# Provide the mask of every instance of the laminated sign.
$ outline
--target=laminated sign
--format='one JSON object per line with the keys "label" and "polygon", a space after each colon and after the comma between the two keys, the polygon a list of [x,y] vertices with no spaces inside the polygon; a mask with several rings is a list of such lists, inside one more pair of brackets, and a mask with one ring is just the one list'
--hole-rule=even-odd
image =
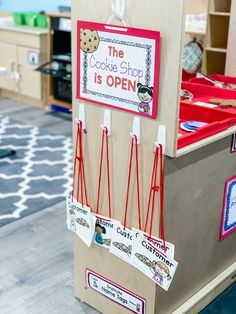
{"label": "laminated sign", "polygon": [[77,23],[77,98],[85,100],[141,115],[155,119],[157,114],[158,92],[158,86],[160,47],[160,32],[154,31],[103,24],[79,21]]}
{"label": "laminated sign", "polygon": [[74,231],[87,246],[91,245],[93,239],[95,226],[94,225],[90,209],[89,207],[78,202],[72,202],[69,198],[67,201],[67,225],[70,230]]}
{"label": "laminated sign", "polygon": [[146,239],[144,237],[140,236],[137,244],[133,252],[132,260],[132,264],[136,265],[138,269],[142,271],[144,274],[150,278],[157,284],[165,290],[168,290],[174,276],[178,263],[173,259],[164,254],[163,252],[158,250],[153,244]]}
{"label": "laminated sign", "polygon": [[[164,245],[164,241],[161,239],[157,237],[151,236],[149,234],[139,230],[132,228],[133,236],[133,248],[135,248],[137,246],[139,238],[142,237],[143,237],[149,241],[154,246],[159,250],[166,254],[169,257],[173,259],[174,259],[174,253],[175,247],[172,243],[165,241],[165,247]],[[165,252],[163,251],[166,250]]]}
{"label": "laminated sign", "polygon": [[236,230],[236,176],[234,176],[226,180],[225,184],[224,195],[222,211],[221,228],[220,235],[220,239],[222,240],[228,236],[233,232]]}
{"label": "laminated sign", "polygon": [[129,262],[131,257],[132,251],[132,232],[130,229],[126,228],[121,224],[117,222],[114,226],[111,243],[110,252],[124,260],[124,261]]}
{"label": "laminated sign", "polygon": [[103,216],[102,215],[94,214],[93,217],[94,222],[95,226],[95,231],[93,241],[93,243],[105,248],[109,249],[111,245],[111,240],[115,223],[118,223],[114,220]]}

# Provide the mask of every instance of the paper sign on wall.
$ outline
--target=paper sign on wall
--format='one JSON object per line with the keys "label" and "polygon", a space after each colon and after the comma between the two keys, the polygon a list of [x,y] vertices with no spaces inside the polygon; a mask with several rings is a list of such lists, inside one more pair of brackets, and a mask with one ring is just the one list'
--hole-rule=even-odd
{"label": "paper sign on wall", "polygon": [[68,198],[67,201],[67,226],[70,230],[74,231],[87,246],[90,246],[92,242],[94,234],[95,228],[95,224],[94,226],[93,220],[90,209],[89,207],[78,202],[72,202],[70,198]]}
{"label": "paper sign on wall", "polygon": [[94,236],[93,243],[105,248],[109,249],[111,244],[111,240],[113,232],[114,225],[115,221],[117,224],[118,222],[103,216],[102,215],[94,214],[93,217],[94,222],[95,226],[95,232]]}
{"label": "paper sign on wall", "polygon": [[133,244],[132,231],[126,227],[125,230],[123,225],[119,223],[115,223],[113,231],[112,238],[110,249],[110,252],[124,260],[124,261],[129,262],[131,257],[132,251],[132,242]]}
{"label": "paper sign on wall", "polygon": [[77,98],[116,108],[155,119],[157,114],[158,92],[159,61],[160,55],[160,32],[154,31],[103,24],[79,21],[77,23],[77,40],[78,44],[77,59]]}
{"label": "paper sign on wall", "polygon": [[136,246],[133,250],[132,260],[132,264],[136,265],[139,270],[140,270],[157,284],[165,290],[168,290],[174,276],[178,263],[173,259],[164,254],[160,251],[156,249],[154,245],[146,239],[144,237],[140,236],[138,240],[138,244]]}
{"label": "paper sign on wall", "polygon": [[223,206],[222,211],[221,230],[220,235],[220,239],[222,240],[234,231],[236,230],[236,176],[234,176],[226,180],[224,194]]}
{"label": "paper sign on wall", "polygon": [[141,314],[145,314],[145,308],[146,300],[143,298],[119,285],[100,275],[86,268],[86,277],[87,285],[92,289],[103,295],[113,301],[126,308],[134,313]]}
{"label": "paper sign on wall", "polygon": [[236,133],[232,135],[231,151],[231,153],[235,153],[236,151]]}

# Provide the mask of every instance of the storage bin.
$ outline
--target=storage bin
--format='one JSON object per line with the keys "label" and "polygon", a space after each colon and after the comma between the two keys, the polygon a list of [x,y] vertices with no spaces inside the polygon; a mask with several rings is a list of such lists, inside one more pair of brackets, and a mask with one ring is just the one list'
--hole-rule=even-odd
{"label": "storage bin", "polygon": [[25,25],[25,18],[24,13],[20,12],[14,12],[12,13],[13,17],[14,23],[16,25]]}
{"label": "storage bin", "polygon": [[33,12],[26,12],[28,13],[24,13],[25,21],[25,23],[27,26],[34,27],[36,26],[36,23],[37,13]]}
{"label": "storage bin", "polygon": [[36,27],[43,28],[47,28],[48,26],[47,20],[47,16],[43,14],[37,14],[36,19]]}

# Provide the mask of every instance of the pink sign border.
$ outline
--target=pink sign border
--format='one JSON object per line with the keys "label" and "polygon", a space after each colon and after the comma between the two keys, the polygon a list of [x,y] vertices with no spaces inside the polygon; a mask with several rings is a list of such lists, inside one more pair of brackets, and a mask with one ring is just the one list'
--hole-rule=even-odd
{"label": "pink sign border", "polygon": [[[158,102],[159,90],[159,82],[160,60],[160,31],[155,31],[136,28],[132,28],[120,26],[98,23],[83,21],[78,20],[77,23],[77,56],[76,91],[76,98],[82,100],[90,102],[112,108],[142,116],[147,118],[156,119],[157,115]],[[80,29],[91,29],[96,31],[100,31],[110,33],[114,33],[124,35],[124,29],[125,31],[125,35],[128,35],[142,38],[153,39],[155,40],[155,54],[154,77],[154,85],[152,107],[152,115],[148,115],[144,113],[133,111],[128,109],[120,108],[119,106],[107,104],[102,102],[96,101],[82,97],[80,93],[80,55],[81,51],[80,46]]]}

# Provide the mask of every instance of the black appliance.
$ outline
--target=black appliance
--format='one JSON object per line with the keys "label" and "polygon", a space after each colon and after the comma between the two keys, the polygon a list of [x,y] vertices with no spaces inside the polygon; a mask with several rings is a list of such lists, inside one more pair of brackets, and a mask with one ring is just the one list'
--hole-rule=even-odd
{"label": "black appliance", "polygon": [[51,93],[55,99],[71,103],[72,101],[72,94],[71,61],[71,19],[58,17],[53,18],[51,20],[51,42],[52,50],[51,61],[44,64],[37,68],[36,70],[48,75],[52,76]]}

